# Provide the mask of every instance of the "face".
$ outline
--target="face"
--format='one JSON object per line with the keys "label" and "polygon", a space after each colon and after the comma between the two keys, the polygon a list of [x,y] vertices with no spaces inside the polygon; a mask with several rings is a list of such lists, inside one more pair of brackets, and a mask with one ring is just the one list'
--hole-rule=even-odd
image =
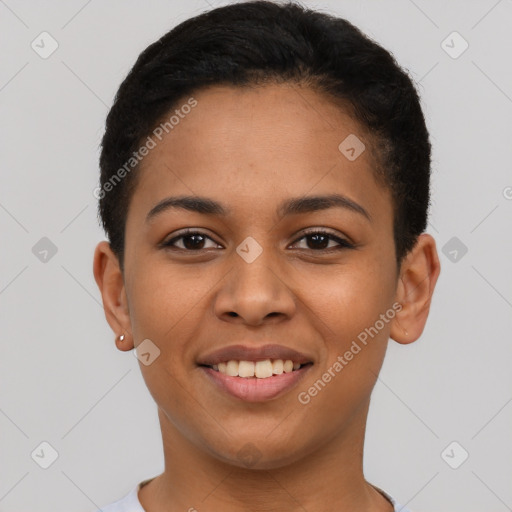
{"label": "face", "polygon": [[[382,363],[391,329],[395,328],[398,275],[393,235],[392,201],[389,191],[374,179],[369,148],[353,160],[340,151],[339,144],[352,134],[366,141],[358,124],[346,113],[313,90],[285,85],[270,85],[250,89],[214,87],[193,94],[198,104],[143,159],[137,188],[130,205],[126,224],[125,269],[120,303],[125,305],[126,317],[117,314],[118,333],[128,330],[135,346],[148,338],[161,353],[151,364],[139,364],[148,388],[158,406],[164,439],[182,439],[219,460],[242,466],[241,452],[250,451],[257,468],[279,467],[319,450],[329,442],[347,443],[364,422],[368,401]],[[235,345],[258,347],[273,343],[302,353],[311,364],[301,369],[288,388],[272,397],[244,399],[224,390],[200,362],[216,350]],[[219,203],[225,213],[207,213],[181,207],[162,207],[147,217],[158,203],[179,196],[198,196]],[[304,201],[291,212],[284,207],[292,200],[335,194],[343,198],[338,204]]]}

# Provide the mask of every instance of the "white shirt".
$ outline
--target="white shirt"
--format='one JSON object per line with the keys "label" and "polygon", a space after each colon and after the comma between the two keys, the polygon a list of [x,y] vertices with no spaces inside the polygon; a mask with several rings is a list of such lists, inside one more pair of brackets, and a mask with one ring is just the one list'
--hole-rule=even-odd
{"label": "white shirt", "polygon": [[[146,512],[143,508],[138,498],[138,493],[141,487],[150,482],[154,477],[141,482],[127,494],[124,497],[117,501],[108,505],[104,506],[96,512]],[[403,507],[392,497],[380,488],[372,486],[382,494],[393,504],[395,512],[413,512],[410,510]]]}

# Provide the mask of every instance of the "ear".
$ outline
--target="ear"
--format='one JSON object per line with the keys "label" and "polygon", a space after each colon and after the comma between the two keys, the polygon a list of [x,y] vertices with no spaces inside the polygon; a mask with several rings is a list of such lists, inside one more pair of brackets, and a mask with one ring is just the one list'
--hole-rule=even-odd
{"label": "ear", "polygon": [[[119,262],[117,257],[110,248],[110,244],[106,241],[102,241],[97,245],[94,255],[93,269],[94,277],[101,293],[105,315],[108,322],[116,336],[116,344],[119,350],[125,351],[133,349],[134,346],[123,273],[120,268]],[[124,333],[124,341],[118,338]]]}
{"label": "ear", "polygon": [[398,311],[391,324],[390,337],[399,343],[406,344],[416,341],[421,336],[426,323],[435,286],[440,273],[440,263],[436,247],[435,241],[431,235],[424,233],[419,236],[416,244],[403,260],[400,271],[395,300],[402,305],[402,309]]}

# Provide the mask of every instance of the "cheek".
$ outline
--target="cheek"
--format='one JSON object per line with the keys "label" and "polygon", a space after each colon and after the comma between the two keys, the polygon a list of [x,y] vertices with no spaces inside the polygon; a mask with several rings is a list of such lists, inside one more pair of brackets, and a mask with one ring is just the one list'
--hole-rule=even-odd
{"label": "cheek", "polygon": [[365,401],[371,392],[383,362],[388,343],[389,332],[394,312],[392,308],[395,287],[394,262],[391,258],[367,253],[360,257],[357,264],[340,268],[330,273],[329,277],[317,282],[316,289],[311,282],[307,289],[317,291],[309,296],[314,309],[315,316],[321,320],[317,325],[317,329],[322,333],[325,345],[325,355],[321,370],[320,381],[312,393],[317,392],[323,396],[316,402],[322,404],[322,414],[333,415],[343,410],[347,413]]}
{"label": "cheek", "polygon": [[167,343],[171,340],[178,342],[180,338],[175,335],[175,331],[180,331],[203,307],[201,300],[204,294],[204,286],[198,287],[198,277],[194,277],[194,273],[180,272],[168,265],[160,265],[153,262],[146,266],[147,270],[135,276],[130,292],[130,299],[132,326],[138,337],[153,337],[157,340]]}
{"label": "cheek", "polygon": [[374,386],[385,355],[392,314],[388,314],[385,322],[380,315],[390,311],[391,286],[386,279],[377,278],[380,274],[369,271],[365,273],[350,272],[331,280],[326,280],[325,286],[314,295],[314,316],[319,319],[316,328],[321,334],[326,348],[316,378],[309,388],[301,389],[306,395],[303,399],[310,399],[312,407],[310,412],[332,423],[332,428],[335,432],[353,413],[357,409],[366,403]]}
{"label": "cheek", "polygon": [[190,407],[190,396],[183,390],[189,378],[189,372],[193,369],[190,340],[195,338],[195,330],[201,323],[201,317],[204,313],[203,291],[188,285],[184,280],[183,275],[170,271],[169,265],[164,266],[153,264],[150,269],[133,278],[130,290],[130,314],[136,345],[147,339],[151,340],[156,346],[158,355],[149,365],[139,362],[141,373],[148,389],[155,402],[168,412],[173,410],[176,414],[172,418],[172,422],[178,422],[181,417]]}
{"label": "cheek", "polygon": [[331,266],[329,271],[309,276],[302,285],[303,290],[307,290],[307,294],[304,298],[307,304],[314,308],[316,315],[330,328],[333,335],[339,335],[340,339],[346,341],[349,337],[353,337],[366,328],[374,324],[377,319],[391,307],[394,296],[395,286],[392,263],[370,256],[360,257],[358,263],[337,268]]}

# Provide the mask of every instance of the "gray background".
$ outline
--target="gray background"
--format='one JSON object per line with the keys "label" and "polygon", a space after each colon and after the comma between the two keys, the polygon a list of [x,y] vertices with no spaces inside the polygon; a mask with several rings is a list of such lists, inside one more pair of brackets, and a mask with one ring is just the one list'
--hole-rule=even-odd
{"label": "gray background", "polygon": [[[88,511],[120,498],[139,482],[163,471],[163,456],[156,407],[145,386],[134,353],[117,351],[91,270],[94,247],[104,236],[96,220],[96,201],[92,193],[98,181],[98,149],[106,115],[117,88],[141,51],[177,23],[206,9],[229,2],[198,1],[103,1],[31,2],[0,0],[0,85],[1,153],[0,230],[2,237],[0,290],[1,351],[0,364],[0,511],[36,510],[41,512]],[[391,341],[384,366],[374,391],[366,441],[365,468],[367,478],[416,511],[512,511],[512,271],[512,181],[511,162],[512,70],[512,1],[329,1],[305,1],[304,4],[344,16],[388,49],[418,82],[433,146],[433,200],[429,229],[437,242],[443,268],[424,335],[408,347]],[[46,30],[60,46],[45,60],[30,45]],[[46,470],[39,466],[50,453],[45,440],[59,455]],[[44,256],[45,236],[58,250]],[[461,55],[463,41],[450,33],[457,31],[470,46]],[[465,449],[470,457],[456,469],[462,458]]]}

